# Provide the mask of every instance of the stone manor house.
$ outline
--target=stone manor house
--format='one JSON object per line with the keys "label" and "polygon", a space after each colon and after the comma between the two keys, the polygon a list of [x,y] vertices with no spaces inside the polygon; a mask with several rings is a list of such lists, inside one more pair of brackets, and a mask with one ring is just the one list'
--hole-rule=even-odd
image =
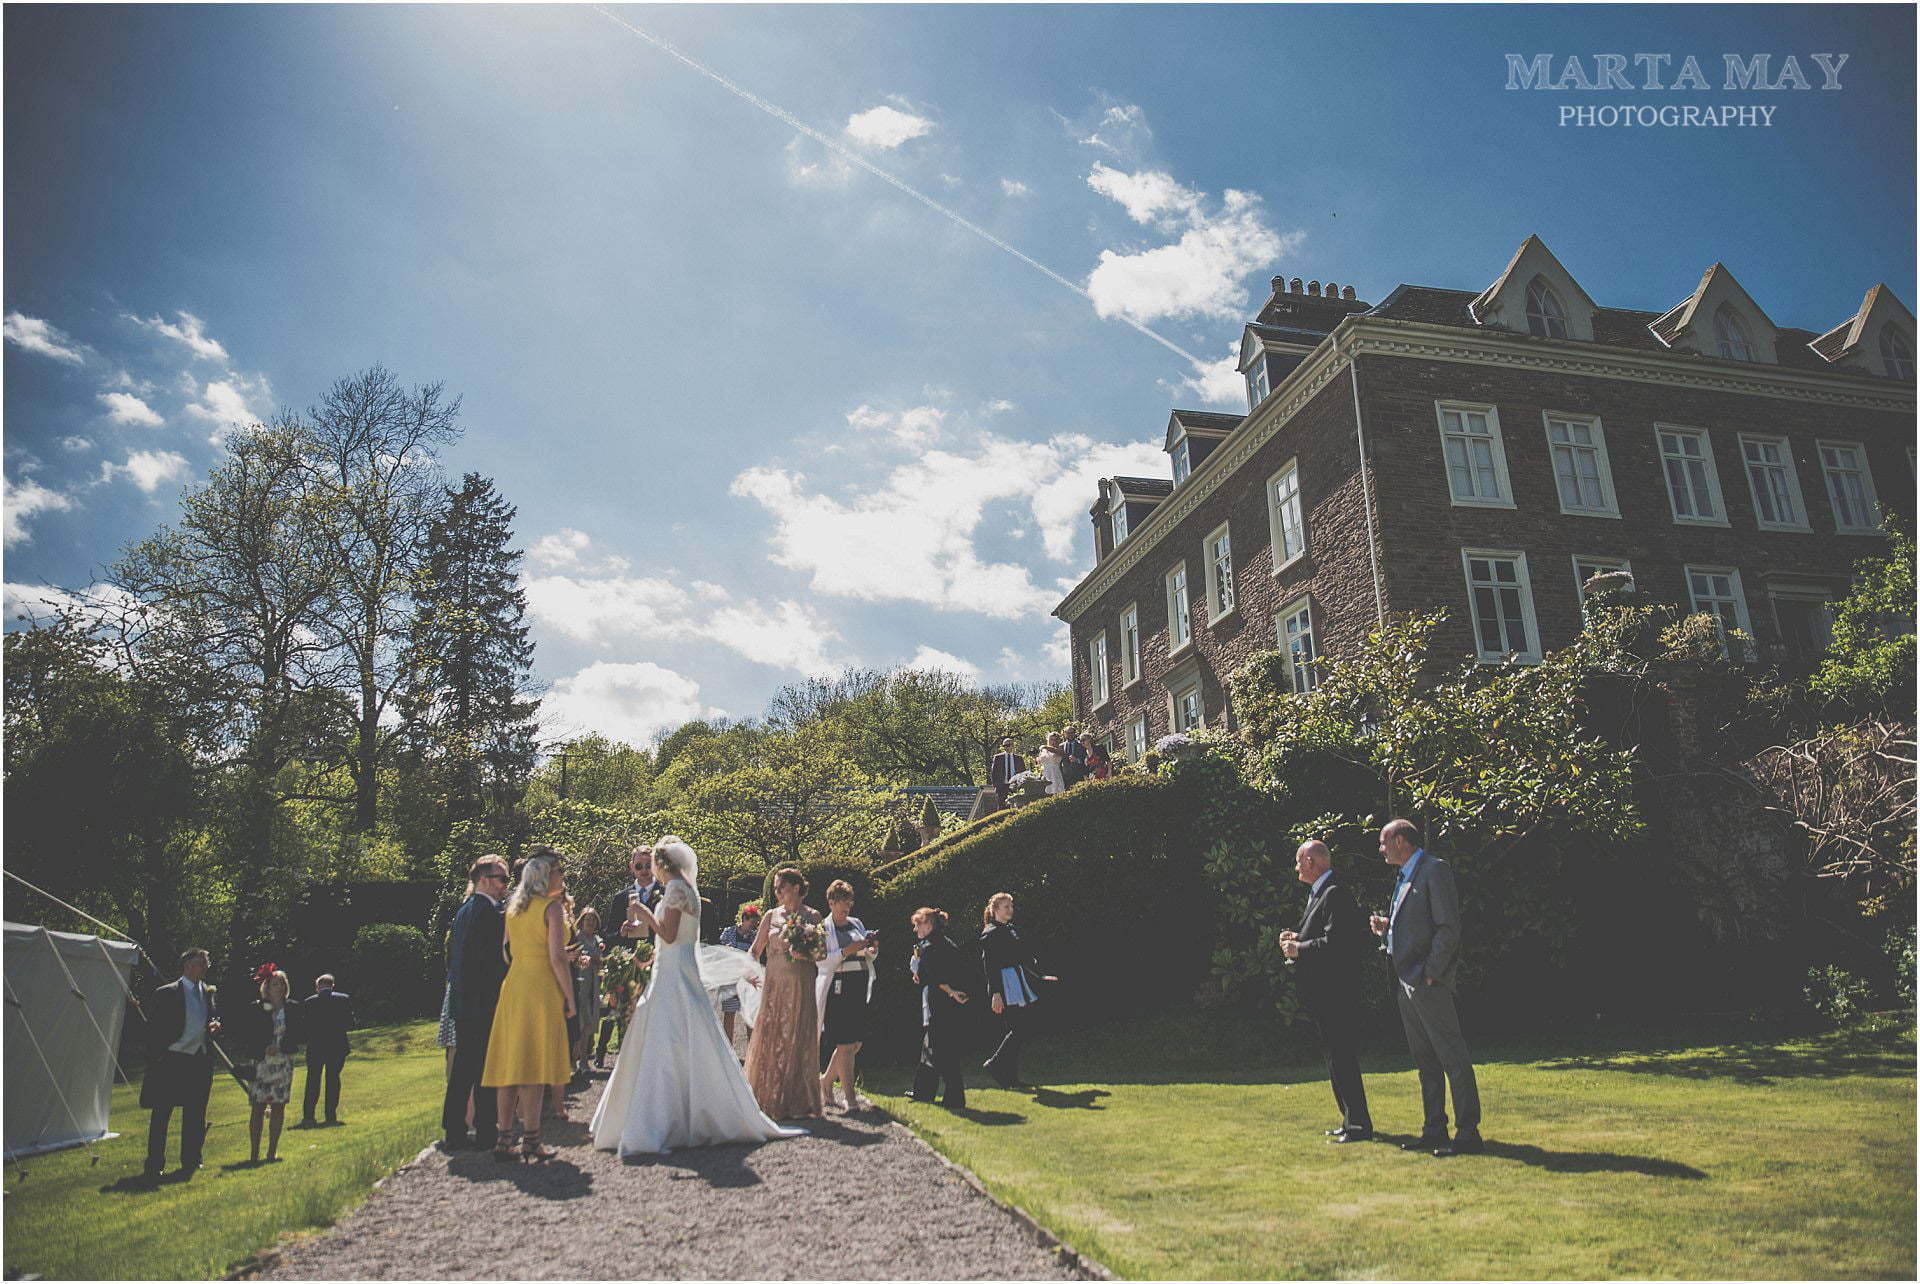
{"label": "stone manor house", "polygon": [[1763,659],[1809,659],[1826,645],[1832,601],[1846,591],[1854,562],[1883,546],[1882,510],[1914,518],[1915,317],[1883,283],[1867,291],[1856,313],[1821,333],[1777,325],[1722,264],[1715,263],[1682,301],[1662,313],[1599,306],[1539,239],[1531,236],[1482,292],[1401,284],[1376,306],[1355,299],[1353,288],[1275,277],[1272,296],[1244,331],[1239,355],[1250,408],[1246,415],[1173,410],[1165,431],[1171,478],[1107,477],[1092,508],[1097,564],[1054,610],[1071,628],[1075,706],[1084,723],[1132,758],[1170,731],[1235,723],[1224,680],[1254,651],[1281,648],[1296,690],[1312,689],[1320,656],[1337,656],[1386,617],[1447,608],[1435,656],[1534,660],[1578,634],[1584,583],[1601,571],[1628,570],[1643,593],[1708,613],[1751,636]]}

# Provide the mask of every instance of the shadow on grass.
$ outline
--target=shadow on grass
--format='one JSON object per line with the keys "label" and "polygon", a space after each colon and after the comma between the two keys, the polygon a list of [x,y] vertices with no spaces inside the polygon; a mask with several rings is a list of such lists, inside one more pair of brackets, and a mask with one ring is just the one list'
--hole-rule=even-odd
{"label": "shadow on grass", "polygon": [[1824,1079],[1846,1077],[1895,1078],[1913,1075],[1914,1045],[1911,1035],[1899,1029],[1849,1030],[1789,1044],[1756,1039],[1725,1043],[1712,1049],[1684,1048],[1669,1052],[1659,1050],[1565,1056],[1541,1062],[1541,1069],[1607,1071],[1662,1075],[1701,1080],[1725,1079],[1756,1086],[1767,1086],[1783,1079]]}
{"label": "shadow on grass", "polygon": [[1112,1094],[1102,1089],[1086,1089],[1069,1092],[1040,1087],[1033,1090],[1033,1100],[1036,1105],[1057,1109],[1105,1110],[1104,1106],[1096,1104],[1098,1099],[1107,1097]]}
{"label": "shadow on grass", "polygon": [[[1483,1156],[1461,1156],[1452,1162],[1467,1164],[1489,1159],[1509,1160],[1555,1173],[1627,1173],[1660,1178],[1694,1181],[1708,1179],[1708,1173],[1689,1165],[1665,1159],[1600,1151],[1551,1151],[1535,1145],[1487,1140]],[[1415,1140],[1415,1135],[1379,1132],[1374,1135],[1377,1142],[1399,1144]]]}

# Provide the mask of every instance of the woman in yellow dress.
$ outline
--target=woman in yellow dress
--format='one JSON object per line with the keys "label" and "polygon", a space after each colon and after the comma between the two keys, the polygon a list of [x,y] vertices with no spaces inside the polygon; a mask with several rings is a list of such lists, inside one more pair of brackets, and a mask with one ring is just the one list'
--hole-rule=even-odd
{"label": "woman in yellow dress", "polygon": [[571,1069],[565,1025],[574,1008],[572,977],[565,951],[567,928],[560,898],[564,891],[561,854],[550,847],[535,846],[507,903],[503,948],[509,967],[501,988],[481,1081],[482,1086],[497,1089],[498,1135],[494,1151],[497,1160],[512,1159],[512,1119],[517,1104],[523,1127],[522,1154],[527,1159],[550,1159],[556,1152],[540,1144],[542,1100],[548,1084],[567,1082]]}

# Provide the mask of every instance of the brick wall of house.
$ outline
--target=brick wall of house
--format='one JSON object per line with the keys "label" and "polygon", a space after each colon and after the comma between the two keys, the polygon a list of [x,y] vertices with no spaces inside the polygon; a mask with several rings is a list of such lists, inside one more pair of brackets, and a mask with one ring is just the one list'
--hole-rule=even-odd
{"label": "brick wall of house", "polygon": [[[1913,518],[1912,416],[1765,397],[1529,370],[1366,354],[1359,359],[1362,414],[1378,481],[1383,563],[1390,612],[1447,607],[1450,621],[1435,640],[1437,655],[1471,655],[1472,632],[1460,549],[1470,547],[1526,550],[1541,641],[1548,650],[1568,643],[1581,627],[1572,560],[1575,554],[1629,560],[1641,591],[1683,605],[1689,599],[1682,568],[1686,563],[1738,567],[1755,638],[1764,648],[1778,639],[1766,586],[1768,578],[1798,575],[1843,584],[1855,561],[1885,546],[1878,535],[1838,534],[1815,441],[1838,439],[1864,442],[1880,509]],[[1515,503],[1513,510],[1455,506],[1451,503],[1435,407],[1436,399],[1495,404]],[[1561,514],[1543,419],[1546,409],[1600,416],[1620,518]],[[1656,421],[1707,430],[1730,527],[1702,527],[1674,523],[1653,425]],[[1785,435],[1790,443],[1811,532],[1759,530],[1737,436],[1742,431]]]}
{"label": "brick wall of house", "polygon": [[[1173,530],[1162,535],[1150,553],[1080,615],[1071,630],[1076,710],[1097,737],[1113,731],[1124,748],[1127,724],[1145,711],[1149,743],[1170,731],[1167,683],[1170,673],[1198,670],[1207,725],[1218,725],[1228,708],[1224,680],[1251,654],[1276,647],[1275,613],[1303,595],[1310,595],[1320,647],[1335,650],[1355,644],[1375,620],[1349,380],[1343,376],[1332,381]],[[1275,576],[1266,495],[1266,481],[1289,460],[1298,460],[1308,551]],[[1236,610],[1208,626],[1203,541],[1225,520],[1230,523],[1237,601]],[[1165,576],[1182,557],[1188,566],[1193,642],[1179,657],[1169,657]],[[1119,627],[1121,612],[1135,601],[1140,609],[1142,681],[1123,688]],[[1110,701],[1094,708],[1088,644],[1099,629],[1107,633]]]}

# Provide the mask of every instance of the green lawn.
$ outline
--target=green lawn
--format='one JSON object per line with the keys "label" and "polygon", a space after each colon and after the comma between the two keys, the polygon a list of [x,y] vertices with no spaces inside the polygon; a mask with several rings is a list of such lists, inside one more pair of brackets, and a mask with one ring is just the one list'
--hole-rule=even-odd
{"label": "green lawn", "polygon": [[1441,1160],[1397,1148],[1420,1127],[1418,1086],[1404,1048],[1378,1038],[1364,1064],[1373,1116],[1385,1142],[1328,1146],[1320,1133],[1338,1120],[1310,1039],[1188,1012],[1047,1041],[1033,1049],[1026,1077],[1046,1087],[1032,1094],[971,1087],[968,1117],[903,1100],[900,1072],[876,1071],[869,1092],[942,1151],[1070,1243],[1122,1276],[1140,1278],[1914,1278],[1915,1260],[1915,1049],[1912,1028],[1761,1039],[1732,1030],[1661,1037],[1581,1034],[1476,1045],[1489,1155]]}
{"label": "green lawn", "polygon": [[[438,1136],[445,1053],[434,1045],[435,1022],[358,1030],[343,1076],[342,1127],[296,1128],[306,1070],[299,1064],[278,1163],[249,1168],[248,1103],[234,1080],[223,1075],[214,1082],[203,1168],[188,1182],[168,1178],[155,1189],[134,1183],[144,1161],[148,1114],[138,1108],[138,1086],[117,1085],[112,1106],[113,1140],[24,1160],[6,1167],[4,1184],[5,1270],[54,1278],[218,1278],[287,1231],[327,1225],[363,1199],[373,1184]],[[178,1113],[167,1150],[169,1166],[178,1162]]]}

